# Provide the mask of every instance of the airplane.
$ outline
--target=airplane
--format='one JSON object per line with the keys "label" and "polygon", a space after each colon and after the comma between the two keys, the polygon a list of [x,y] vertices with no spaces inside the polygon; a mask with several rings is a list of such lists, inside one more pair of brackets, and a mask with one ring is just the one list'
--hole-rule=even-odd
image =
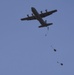
{"label": "airplane", "polygon": [[41,24],[39,27],[39,28],[44,27],[46,27],[52,25],[54,23],[47,23],[45,19],[45,21],[41,18],[43,18],[56,12],[57,12],[57,10],[53,10],[48,12],[49,11],[45,10],[47,12],[44,13],[41,11],[40,15],[37,10],[33,7],[31,7],[31,10],[33,14],[32,15],[32,16],[27,15],[27,17],[25,18],[21,18],[21,21],[28,20],[36,20],[37,19]]}

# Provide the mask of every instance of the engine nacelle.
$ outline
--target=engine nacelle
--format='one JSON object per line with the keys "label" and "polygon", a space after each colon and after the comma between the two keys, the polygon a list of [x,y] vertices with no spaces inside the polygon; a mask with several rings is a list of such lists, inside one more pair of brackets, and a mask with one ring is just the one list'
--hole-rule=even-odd
{"label": "engine nacelle", "polygon": [[29,17],[28,13],[27,16],[28,17]]}
{"label": "engine nacelle", "polygon": [[33,12],[32,15],[33,17]]}
{"label": "engine nacelle", "polygon": [[44,11],[48,12],[47,9]]}
{"label": "engine nacelle", "polygon": [[41,15],[43,13],[41,10]]}

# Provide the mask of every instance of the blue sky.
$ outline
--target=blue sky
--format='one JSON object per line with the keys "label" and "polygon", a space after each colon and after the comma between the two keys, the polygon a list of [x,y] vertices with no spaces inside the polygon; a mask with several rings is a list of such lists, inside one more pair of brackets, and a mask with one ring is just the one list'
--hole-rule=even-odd
{"label": "blue sky", "polygon": [[[13,1],[8,0],[4,1],[5,0],[0,0],[0,75],[73,75],[74,73],[74,36],[74,1],[72,0],[66,0],[56,1],[52,0],[48,1],[44,0],[45,1],[40,0],[34,1],[36,0],[26,0],[28,1],[22,0],[11,0]],[[47,31],[47,28],[43,28],[39,29],[38,27],[40,24],[37,20],[31,21],[21,21],[20,19],[24,17],[26,17],[27,14],[31,15],[31,7],[35,7],[38,11],[40,14],[40,11],[46,12],[45,11],[46,8],[49,11],[55,9],[59,10],[58,11],[52,15],[45,18],[44,19],[45,21],[46,19],[48,23],[50,22],[54,23],[52,24],[54,25],[49,27],[49,31]],[[54,52],[52,48],[51,49],[51,45],[58,50],[56,51],[58,52]],[[61,62],[65,65],[62,66],[60,64]],[[60,63],[57,63],[58,60]],[[47,36],[44,35],[47,34]]]}

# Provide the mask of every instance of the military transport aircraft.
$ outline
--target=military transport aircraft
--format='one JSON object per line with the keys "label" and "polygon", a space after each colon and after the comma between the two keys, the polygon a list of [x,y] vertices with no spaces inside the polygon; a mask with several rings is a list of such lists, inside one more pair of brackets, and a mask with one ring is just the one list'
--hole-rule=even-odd
{"label": "military transport aircraft", "polygon": [[47,23],[45,19],[45,21],[41,18],[43,18],[54,13],[55,12],[57,12],[57,10],[53,10],[48,12],[49,11],[45,10],[47,12],[44,13],[41,11],[40,15],[34,7],[31,7],[32,12],[33,12],[32,16],[27,15],[27,17],[25,18],[20,19],[23,21],[26,20],[36,20],[36,19],[42,24],[38,27],[41,28],[42,27],[46,27],[52,25],[54,23]]}

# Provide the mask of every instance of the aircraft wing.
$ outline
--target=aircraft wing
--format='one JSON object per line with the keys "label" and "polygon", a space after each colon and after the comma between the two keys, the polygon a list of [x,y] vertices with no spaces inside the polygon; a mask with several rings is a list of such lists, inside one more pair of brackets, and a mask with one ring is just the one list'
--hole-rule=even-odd
{"label": "aircraft wing", "polygon": [[42,18],[52,14],[56,12],[57,12],[57,10],[53,10],[51,11],[47,12],[49,11],[47,11],[44,13],[39,14]]}
{"label": "aircraft wing", "polygon": [[29,16],[25,18],[20,19],[23,21],[24,20],[32,20],[36,19],[35,16]]}
{"label": "aircraft wing", "polygon": [[[50,11],[49,12],[47,11],[44,13],[39,14],[41,17],[42,18],[52,14],[56,12],[57,12],[57,10],[54,10]],[[30,16],[26,15],[29,17],[23,18],[21,19],[22,21],[27,20],[35,20],[36,19],[35,15]]]}

